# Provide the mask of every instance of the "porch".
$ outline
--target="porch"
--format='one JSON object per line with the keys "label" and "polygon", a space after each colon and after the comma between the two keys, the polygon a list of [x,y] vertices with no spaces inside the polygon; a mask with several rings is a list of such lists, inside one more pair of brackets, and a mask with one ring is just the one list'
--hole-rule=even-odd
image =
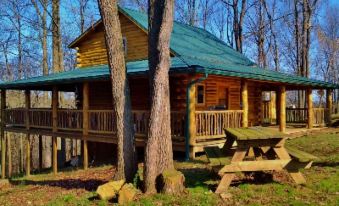
{"label": "porch", "polygon": [[[332,89],[327,89],[327,108],[313,108],[312,87],[301,87],[274,83],[268,84],[264,82],[239,78],[221,77],[210,75],[203,83],[193,84],[202,75],[179,74],[170,76],[171,100],[171,131],[174,151],[182,151],[194,159],[197,152],[202,152],[205,146],[218,146],[224,144],[225,140],[224,128],[232,128],[262,125],[266,117],[262,99],[262,92],[272,90],[276,92],[277,96],[275,116],[277,120],[274,124],[279,126],[279,131],[286,132],[286,124],[293,123],[301,123],[310,129],[316,126],[324,126],[328,120],[332,106]],[[107,79],[97,81],[85,81],[81,79],[77,82],[60,82],[45,84],[27,85],[29,86],[16,85],[1,89],[1,111],[0,115],[1,123],[2,157],[2,165],[6,165],[6,139],[5,132],[25,133],[28,141],[32,134],[52,136],[52,167],[55,174],[57,170],[57,138],[68,138],[82,140],[83,167],[88,168],[88,142],[117,143],[114,125],[115,115],[112,109],[112,102],[110,83]],[[135,77],[131,82],[131,93],[136,146],[143,147],[147,136],[148,120],[149,116],[148,91],[149,91],[147,77]],[[299,88],[307,91],[307,109],[292,109],[286,108],[286,91]],[[34,108],[31,101],[32,91],[38,91],[49,92],[50,108]],[[6,97],[11,89],[24,91],[23,106],[17,107],[8,107]],[[71,92],[75,94],[75,107],[66,109],[60,107],[60,92]],[[29,140],[26,148],[26,174],[30,175],[30,149]]]}

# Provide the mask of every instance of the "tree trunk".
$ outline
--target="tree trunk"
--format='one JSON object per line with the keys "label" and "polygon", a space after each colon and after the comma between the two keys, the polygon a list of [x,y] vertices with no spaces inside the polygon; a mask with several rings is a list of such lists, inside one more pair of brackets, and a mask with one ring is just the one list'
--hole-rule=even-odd
{"label": "tree trunk", "polygon": [[115,180],[126,179],[127,181],[131,181],[136,171],[136,158],[134,140],[134,130],[131,109],[130,93],[126,69],[120,23],[118,12],[117,3],[115,0],[98,0],[100,11],[104,25],[105,31],[105,38],[107,49],[111,78],[112,87],[113,105],[116,121],[114,122],[117,130],[116,135],[118,140],[117,151],[118,149],[117,162],[117,171],[114,178]]}
{"label": "tree trunk", "polygon": [[156,179],[164,170],[174,168],[173,163],[173,158],[170,122],[170,102],[169,79],[170,57],[170,51],[169,47],[171,34],[173,25],[173,0],[150,0],[148,12],[149,17],[148,40],[149,44],[148,49],[150,76],[151,112],[150,110],[149,129],[145,152],[144,183],[146,193],[156,193]]}
{"label": "tree trunk", "polygon": [[63,61],[63,54],[62,47],[60,23],[60,0],[52,0],[52,42],[53,68],[53,72],[56,73],[60,72],[64,70]]}
{"label": "tree trunk", "polygon": [[234,37],[235,41],[236,49],[238,52],[242,53],[242,47],[243,37],[242,28],[246,10],[246,5],[247,1],[245,0],[241,0],[241,9],[239,14],[239,0],[233,0],[233,4],[231,5],[233,9],[233,23]]}
{"label": "tree trunk", "polygon": [[[31,1],[35,8],[37,14],[40,18],[41,28],[42,28],[42,32],[40,36],[41,40],[42,52],[42,71],[44,76],[49,74],[48,63],[48,56],[47,37],[48,33],[47,20],[47,14],[48,0],[44,0],[40,1],[41,2],[43,11],[41,12],[37,3],[35,0],[31,0]],[[47,168],[51,166],[51,141],[52,141],[51,137],[39,135],[39,148],[40,154],[41,168]],[[42,106],[47,106],[48,99],[49,97],[47,92],[44,92],[42,97],[43,101],[42,102]]]}

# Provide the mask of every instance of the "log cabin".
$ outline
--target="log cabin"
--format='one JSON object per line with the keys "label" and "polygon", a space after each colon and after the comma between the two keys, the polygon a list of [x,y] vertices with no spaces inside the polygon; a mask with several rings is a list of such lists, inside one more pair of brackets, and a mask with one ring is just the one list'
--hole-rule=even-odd
{"label": "log cabin", "polygon": [[[326,82],[277,72],[261,68],[246,57],[229,46],[210,33],[200,28],[174,22],[170,45],[171,57],[170,82],[171,126],[174,151],[184,151],[193,158],[197,152],[202,152],[204,147],[219,145],[225,142],[224,128],[231,127],[245,127],[263,125],[265,119],[271,115],[272,111],[267,109],[268,104],[275,104],[274,116],[276,116],[280,131],[285,132],[286,123],[295,122],[302,122],[309,128],[326,124],[332,109],[332,91],[339,86]],[[1,94],[1,117],[2,165],[5,165],[5,132],[14,132],[26,134],[27,138],[33,134],[52,136],[53,164],[53,171],[57,172],[57,138],[73,138],[80,139],[83,143],[83,164],[86,169],[88,165],[88,155],[92,144],[98,143],[105,144],[116,144],[114,121],[112,106],[111,87],[105,41],[103,23],[99,20],[71,43],[69,47],[76,50],[77,65],[74,70],[0,84]],[[119,15],[122,31],[125,56],[130,87],[136,142],[137,147],[144,146],[147,133],[150,104],[148,77],[148,61],[147,14],[136,11],[119,7]],[[294,109],[286,108],[286,91],[301,90],[307,91],[307,108],[300,108]],[[51,91],[51,108],[40,109],[31,107],[31,91]],[[6,108],[6,90],[20,90],[25,91],[25,108]],[[72,92],[76,95],[77,109],[65,109],[59,108],[59,92]],[[313,89],[323,89],[327,91],[327,108],[313,108],[312,93]],[[277,95],[274,101],[264,98],[264,92],[273,92]],[[30,161],[29,148],[25,160]],[[29,164],[27,164],[26,173],[30,172]],[[3,178],[6,172],[2,172]]]}

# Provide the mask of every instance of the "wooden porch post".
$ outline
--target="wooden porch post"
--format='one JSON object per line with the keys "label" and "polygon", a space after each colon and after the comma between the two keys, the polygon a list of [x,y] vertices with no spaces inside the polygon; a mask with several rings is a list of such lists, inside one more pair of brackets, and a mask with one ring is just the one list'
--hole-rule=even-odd
{"label": "wooden porch post", "polygon": [[246,80],[243,80],[242,83],[241,91],[242,97],[242,104],[243,114],[242,127],[248,127],[248,112],[249,108],[248,101],[248,84]]}
{"label": "wooden porch post", "polygon": [[31,101],[30,94],[30,90],[25,90],[25,118],[26,136],[26,141],[27,139],[26,148],[26,176],[29,176],[30,174],[30,164],[31,160],[30,145],[30,135],[29,131],[30,127],[29,118],[29,112]]}
{"label": "wooden porch post", "polygon": [[83,140],[83,165],[85,170],[88,169],[88,156],[87,139],[88,134],[89,118],[89,84],[88,82],[84,82],[83,87]]}
{"label": "wooden porch post", "polygon": [[285,86],[281,86],[279,92],[278,96],[279,96],[280,103],[279,104],[279,128],[280,132],[285,132],[286,130],[286,88]]}
{"label": "wooden porch post", "polygon": [[309,87],[306,91],[307,95],[307,99],[308,111],[308,119],[307,123],[308,129],[312,129],[313,128],[313,124],[314,120],[313,122],[314,117],[313,112],[313,106],[312,89],[310,88]]}
{"label": "wooden porch post", "polygon": [[56,174],[57,174],[58,169],[57,160],[57,138],[56,134],[57,130],[57,118],[58,100],[58,88],[55,86],[54,85],[52,92],[52,123],[53,127],[52,130],[53,134],[52,139],[52,161],[53,173]]}
{"label": "wooden porch post", "polygon": [[6,90],[2,89],[4,90],[1,90],[1,113],[0,111],[1,119],[1,129],[0,133],[1,139],[1,178],[3,178],[3,179],[7,176],[5,175],[6,169],[6,161],[5,163],[6,157],[6,141],[4,129],[5,127],[4,115],[5,117],[6,99]]}
{"label": "wooden porch post", "polygon": [[276,110],[276,125],[279,125],[280,124],[279,120],[280,122],[279,114],[280,116],[280,93],[279,89],[277,90],[276,91],[276,106],[275,104]]}
{"label": "wooden porch post", "polygon": [[332,96],[333,90],[329,89],[327,89],[326,92],[326,110],[327,108],[326,116],[326,120],[328,125],[330,126],[331,124],[331,118],[333,103]]}

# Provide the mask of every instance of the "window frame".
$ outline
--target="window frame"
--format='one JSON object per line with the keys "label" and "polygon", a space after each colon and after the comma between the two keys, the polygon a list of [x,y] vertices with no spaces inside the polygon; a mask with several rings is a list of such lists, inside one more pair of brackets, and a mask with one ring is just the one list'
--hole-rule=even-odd
{"label": "window frame", "polygon": [[[196,105],[199,106],[205,106],[206,100],[206,88],[205,84],[199,83],[197,84],[196,85],[196,96],[195,94],[196,98],[195,96],[196,100]],[[203,87],[203,102],[201,103],[198,102],[198,95],[199,95],[198,91],[199,91],[198,89],[199,87]]]}

